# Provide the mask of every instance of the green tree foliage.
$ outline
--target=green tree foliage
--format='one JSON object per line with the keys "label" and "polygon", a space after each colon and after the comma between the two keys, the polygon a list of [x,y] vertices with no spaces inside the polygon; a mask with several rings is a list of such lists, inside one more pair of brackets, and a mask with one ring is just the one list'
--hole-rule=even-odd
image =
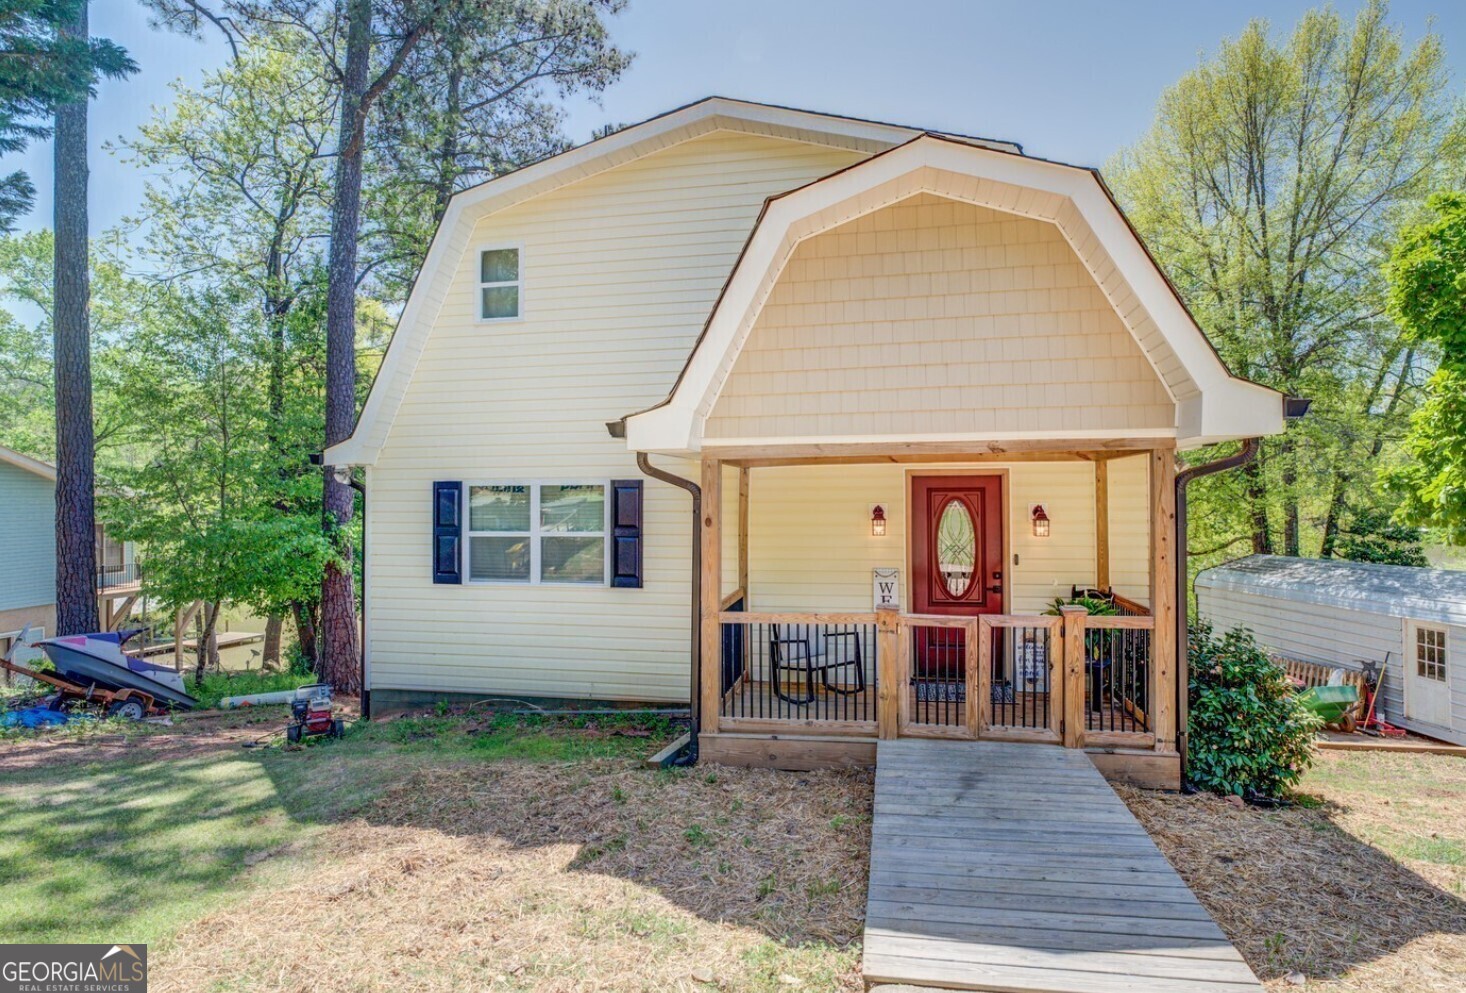
{"label": "green tree foliage", "polygon": [[265,614],[312,595],[331,548],[316,519],[278,509],[304,499],[297,489],[316,492],[315,482],[281,475],[278,452],[263,442],[273,420],[263,387],[268,365],[260,360],[270,337],[258,312],[225,295],[174,291],[162,295],[132,336],[117,398],[135,412],[149,455],[113,472],[104,511],[117,536],[145,546],[148,590],[165,605],[176,608],[200,599],[210,604],[199,648],[199,675],[203,673],[220,604],[230,602],[248,605]]}
{"label": "green tree foliage", "polygon": [[1231,795],[1280,797],[1296,783],[1313,759],[1314,738],[1321,725],[1317,717],[1298,704],[1297,695],[1284,670],[1269,658],[1245,628],[1234,629],[1218,639],[1208,624],[1193,625],[1188,638],[1190,663],[1188,744],[1189,750],[1188,777],[1200,788]]}
{"label": "green tree foliage", "polygon": [[1368,509],[1353,514],[1345,519],[1340,528],[1337,549],[1337,557],[1353,561],[1426,567],[1429,563],[1422,546],[1425,535],[1420,528],[1394,521],[1387,512],[1376,509]]}
{"label": "green tree foliage", "polygon": [[1388,266],[1390,311],[1413,343],[1436,351],[1440,364],[1428,383],[1425,401],[1412,417],[1402,459],[1385,472],[1387,487],[1401,498],[1399,516],[1408,523],[1437,530],[1450,544],[1466,544],[1466,195],[1451,192],[1431,199],[1432,217],[1404,231],[1394,249]]}
{"label": "green tree foliage", "polygon": [[[52,355],[53,238],[48,231],[0,237],[0,359],[0,444],[49,461],[55,458],[55,394]],[[115,400],[120,357],[140,313],[145,313],[157,291],[152,283],[129,273],[121,237],[109,232],[92,243],[91,282],[92,367],[97,399],[93,411],[98,458],[102,468],[130,457],[125,432],[131,417]]]}
{"label": "green tree foliage", "polygon": [[1314,412],[1282,437],[1268,440],[1252,469],[1202,481],[1193,489],[1193,548],[1219,555],[1245,550],[1294,554],[1330,551],[1342,517],[1371,506],[1375,464],[1410,409],[1419,359],[1386,313],[1382,268],[1395,233],[1443,178],[1460,169],[1464,130],[1448,83],[1442,41],[1433,33],[1408,48],[1380,0],[1371,0],[1350,24],[1330,7],[1307,12],[1288,37],[1275,39],[1265,22],[1255,21],[1165,93],[1150,131],[1107,170],[1129,214],[1233,371],[1290,394],[1314,397]]}
{"label": "green tree foliage", "polygon": [[[22,151],[31,140],[50,137],[49,118],[58,104],[75,101],[91,94],[99,77],[120,78],[137,70],[124,49],[105,39],[79,39],[58,34],[58,27],[71,21],[84,0],[0,0],[0,155]],[[27,174],[17,171],[0,178],[0,233],[9,233],[16,217],[31,208],[35,190]]]}

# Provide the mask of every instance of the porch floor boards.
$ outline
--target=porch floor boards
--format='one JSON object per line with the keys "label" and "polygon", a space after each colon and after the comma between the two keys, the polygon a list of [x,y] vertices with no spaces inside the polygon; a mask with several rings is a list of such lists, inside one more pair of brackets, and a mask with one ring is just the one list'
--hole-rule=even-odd
{"label": "porch floor boards", "polygon": [[863,968],[867,983],[1022,993],[1256,993],[1263,988],[1244,961],[1083,752],[1029,744],[901,739],[879,741]]}

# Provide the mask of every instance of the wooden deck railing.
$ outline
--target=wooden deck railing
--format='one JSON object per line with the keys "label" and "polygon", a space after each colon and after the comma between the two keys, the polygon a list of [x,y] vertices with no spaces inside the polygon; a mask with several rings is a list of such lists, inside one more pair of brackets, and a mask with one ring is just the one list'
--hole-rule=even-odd
{"label": "wooden deck railing", "polygon": [[1150,748],[1156,743],[1148,706],[1156,696],[1156,667],[1152,659],[1153,616],[1091,616],[1074,607],[1061,615],[990,615],[963,617],[895,613],[754,613],[742,611],[742,597],[729,597],[718,617],[722,630],[718,713],[703,718],[719,731],[840,734],[890,738],[900,736],[1002,739]]}

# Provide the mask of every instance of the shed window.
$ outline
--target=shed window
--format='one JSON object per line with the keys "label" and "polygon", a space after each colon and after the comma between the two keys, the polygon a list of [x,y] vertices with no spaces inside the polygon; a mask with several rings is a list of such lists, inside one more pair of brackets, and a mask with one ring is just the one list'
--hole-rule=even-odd
{"label": "shed window", "polygon": [[1421,626],[1416,628],[1415,659],[1417,676],[1441,682],[1446,682],[1446,630]]}
{"label": "shed window", "polygon": [[605,585],[607,572],[607,486],[603,483],[512,483],[468,486],[468,574],[470,581],[487,582]]}
{"label": "shed window", "polygon": [[486,320],[505,320],[519,317],[521,312],[521,281],[520,252],[518,248],[507,247],[482,250],[480,257],[480,275],[481,317]]}

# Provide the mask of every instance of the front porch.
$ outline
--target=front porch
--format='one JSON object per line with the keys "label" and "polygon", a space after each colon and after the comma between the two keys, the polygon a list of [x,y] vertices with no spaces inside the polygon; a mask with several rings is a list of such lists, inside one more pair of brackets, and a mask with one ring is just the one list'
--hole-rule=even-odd
{"label": "front porch", "polygon": [[[1174,513],[1174,448],[1152,441],[1141,447],[1096,450],[1058,442],[1005,452],[848,454],[716,458],[704,452],[701,480],[701,755],[710,762],[795,768],[874,762],[874,741],[907,738],[1010,741],[1087,750],[1106,774],[1150,785],[1177,786]],[[971,501],[965,542],[926,556],[921,543],[937,543],[938,518],[960,499],[962,483],[986,479],[995,499]],[[1051,602],[1087,590],[1103,591],[1116,613],[1090,616],[1082,606],[1053,610]],[[1052,533],[1039,538],[1028,531],[1033,501],[1053,508]],[[870,504],[884,499],[882,535],[871,536]],[[895,590],[890,603],[876,605],[876,572]],[[928,500],[928,480],[949,484]]]}

